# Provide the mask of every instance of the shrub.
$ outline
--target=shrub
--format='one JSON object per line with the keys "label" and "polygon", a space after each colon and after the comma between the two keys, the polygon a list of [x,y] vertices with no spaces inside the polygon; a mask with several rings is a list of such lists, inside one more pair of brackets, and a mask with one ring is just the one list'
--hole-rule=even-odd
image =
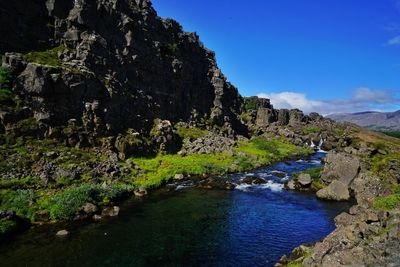
{"label": "shrub", "polygon": [[18,190],[16,191],[11,191],[1,195],[1,209],[15,211],[18,216],[31,219],[34,215],[35,211],[34,203],[36,202],[37,196],[33,190]]}
{"label": "shrub", "polygon": [[246,112],[250,111],[251,110],[256,110],[257,108],[257,104],[253,101],[249,99],[246,99],[244,104],[244,108]]}
{"label": "shrub", "polygon": [[96,202],[96,195],[99,189],[98,186],[92,185],[83,185],[83,186],[71,188],[64,191],[55,195],[52,199],[49,204],[49,208],[51,219],[55,220],[59,219],[64,220],[71,218],[79,209],[83,205],[88,202]]}

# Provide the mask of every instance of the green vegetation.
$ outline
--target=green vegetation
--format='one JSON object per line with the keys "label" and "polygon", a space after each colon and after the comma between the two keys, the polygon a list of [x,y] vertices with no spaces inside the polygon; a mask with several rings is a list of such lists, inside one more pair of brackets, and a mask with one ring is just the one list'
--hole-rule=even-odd
{"label": "green vegetation", "polygon": [[11,91],[12,76],[11,73],[10,69],[6,67],[0,67],[0,105],[12,105],[13,103],[14,95]]}
{"label": "green vegetation", "polygon": [[400,138],[400,131],[381,131],[381,133],[382,133],[389,136],[397,138]]}
{"label": "green vegetation", "polygon": [[301,263],[290,263],[286,266],[289,267],[303,267],[303,264]]}
{"label": "green vegetation", "polygon": [[10,91],[7,89],[0,89],[0,104],[8,104],[13,102],[14,94]]}
{"label": "green vegetation", "polygon": [[63,220],[72,219],[81,206],[89,202],[100,206],[107,205],[128,195],[133,192],[133,186],[121,184],[114,184],[106,186],[102,186],[97,184],[83,184],[83,185],[72,187],[59,191],[49,189],[45,190],[19,190],[15,191],[9,190],[4,190],[0,191],[0,209],[7,210],[14,210],[19,217],[27,219],[31,221],[35,221],[35,216],[38,211],[48,211],[52,220]]}
{"label": "green vegetation", "polygon": [[30,62],[53,67],[61,67],[62,63],[58,56],[58,53],[64,50],[66,46],[62,45],[60,45],[56,47],[45,51],[41,51],[37,52],[38,51],[31,52],[25,55],[24,56],[24,60]]}
{"label": "green vegetation", "polygon": [[276,140],[268,140],[264,138],[256,138],[248,142],[240,142],[237,148],[235,148],[235,157],[224,153],[212,155],[191,155],[184,157],[177,155],[159,155],[153,158],[133,158],[130,160],[142,170],[134,182],[135,185],[150,188],[158,187],[178,174],[197,176],[204,174],[215,175],[222,175],[228,173],[241,172],[272,163],[289,157],[309,154],[307,150]]}
{"label": "green vegetation", "polygon": [[383,196],[377,197],[374,201],[373,206],[375,209],[384,210],[392,210],[398,208],[400,205],[400,194],[395,194],[387,196]]}
{"label": "green vegetation", "polygon": [[10,69],[6,67],[0,67],[0,88],[3,89],[9,90],[11,86],[12,77]]}
{"label": "green vegetation", "polygon": [[177,133],[182,139],[186,139],[187,138],[191,140],[192,140],[203,137],[211,133],[210,131],[192,127],[188,128],[181,126],[177,126]]}
{"label": "green vegetation", "polygon": [[0,221],[0,237],[5,234],[15,231],[17,227],[17,223],[15,221],[7,220],[5,221]]}
{"label": "green vegetation", "polygon": [[251,110],[256,110],[257,108],[257,106],[256,102],[255,102],[250,99],[246,99],[244,104],[244,108],[246,112],[247,112]]}
{"label": "green vegetation", "polygon": [[309,126],[311,127],[303,127],[302,130],[303,134],[308,134],[317,133],[317,134],[321,132],[321,128],[317,127],[313,127]]}
{"label": "green vegetation", "polygon": [[36,192],[32,190],[19,190],[15,191],[7,190],[2,190],[0,193],[0,210],[13,210],[19,217],[26,218],[30,220],[34,218],[35,209],[33,206],[36,200],[37,196]]}
{"label": "green vegetation", "polygon": [[322,180],[320,178],[320,174],[322,171],[324,167],[323,166],[319,166],[305,171],[293,174],[295,178],[296,177],[297,177],[301,174],[309,174],[311,177],[313,181],[312,182],[312,186],[317,190],[324,188],[326,186]]}

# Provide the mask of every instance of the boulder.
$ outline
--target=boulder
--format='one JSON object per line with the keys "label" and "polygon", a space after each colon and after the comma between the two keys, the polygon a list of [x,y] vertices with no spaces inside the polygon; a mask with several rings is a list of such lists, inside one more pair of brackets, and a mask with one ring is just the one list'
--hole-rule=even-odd
{"label": "boulder", "polygon": [[349,191],[348,186],[340,181],[336,180],[330,184],[330,185],[325,188],[322,189],[317,192],[317,197],[321,199],[339,201],[346,201],[350,199],[350,195]]}
{"label": "boulder", "polygon": [[294,180],[290,180],[289,182],[285,184],[285,188],[290,190],[294,190],[296,189],[296,185]]}
{"label": "boulder", "polygon": [[134,195],[137,197],[143,197],[147,195],[148,193],[147,189],[146,189],[142,187],[138,187],[140,188],[136,188],[134,191]]}
{"label": "boulder", "polygon": [[56,235],[58,237],[65,237],[69,235],[69,232],[66,230],[61,230],[57,232]]}
{"label": "boulder", "polygon": [[281,109],[280,111],[279,109],[278,116],[278,124],[282,126],[285,126],[289,124],[289,118],[290,120],[289,114],[289,110],[287,109]]}
{"label": "boulder", "polygon": [[98,211],[98,207],[95,205],[91,203],[87,203],[83,205],[80,210],[81,211],[86,214],[91,215],[97,212]]}
{"label": "boulder", "polygon": [[257,176],[245,176],[247,177],[243,178],[242,182],[250,185],[253,184],[264,184],[267,182],[264,179]]}
{"label": "boulder", "polygon": [[114,206],[112,207],[107,207],[102,210],[101,216],[104,217],[115,217],[119,215],[120,209],[118,206]]}
{"label": "boulder", "polygon": [[49,212],[47,211],[39,211],[35,213],[35,221],[42,222],[48,222],[50,219]]}
{"label": "boulder", "polygon": [[208,189],[227,190],[233,190],[235,189],[235,185],[232,183],[221,178],[214,178],[212,177],[202,181],[199,183],[199,187],[203,189]]}
{"label": "boulder", "polygon": [[303,187],[309,187],[312,183],[312,179],[310,175],[308,174],[300,174],[297,179],[297,182]]}
{"label": "boulder", "polygon": [[277,121],[277,115],[275,110],[270,108],[259,108],[257,112],[256,125],[260,127],[265,127],[274,122]]}
{"label": "boulder", "polygon": [[178,180],[179,181],[180,180],[184,180],[185,178],[186,177],[182,174],[177,174],[174,176],[174,180]]}
{"label": "boulder", "polygon": [[349,186],[359,173],[360,167],[360,163],[359,159],[353,156],[343,153],[329,152],[325,160],[325,164],[324,169],[321,173],[321,178],[325,183],[329,183],[334,180],[338,180],[347,186]]}

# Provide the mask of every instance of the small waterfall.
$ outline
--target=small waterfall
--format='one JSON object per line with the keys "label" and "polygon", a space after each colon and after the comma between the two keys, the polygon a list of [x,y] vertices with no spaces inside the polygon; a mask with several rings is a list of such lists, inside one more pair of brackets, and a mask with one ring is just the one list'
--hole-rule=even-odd
{"label": "small waterfall", "polygon": [[320,141],[317,147],[317,152],[325,153],[327,152],[321,149],[321,148],[325,141],[322,137],[321,137]]}
{"label": "small waterfall", "polygon": [[311,141],[311,145],[310,143],[309,147],[313,148],[317,147],[316,146],[313,141],[312,139]]}

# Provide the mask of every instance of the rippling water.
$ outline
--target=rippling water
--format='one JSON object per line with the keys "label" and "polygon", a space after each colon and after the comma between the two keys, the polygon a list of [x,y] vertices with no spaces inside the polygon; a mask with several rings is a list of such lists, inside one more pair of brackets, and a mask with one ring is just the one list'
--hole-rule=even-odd
{"label": "rippling water", "polygon": [[[319,201],[312,195],[286,191],[282,190],[282,184],[292,173],[320,165],[321,152],[309,160],[278,163],[268,168],[258,170],[253,173],[269,180],[269,184],[258,186],[240,186],[232,192],[220,191],[207,191],[194,188],[181,187],[180,191],[172,192],[159,191],[153,194],[142,202],[133,200],[122,206],[121,217],[97,223],[84,225],[80,227],[74,225],[37,227],[18,237],[10,243],[0,245],[0,266],[88,266],[92,267],[107,266],[271,266],[278,261],[280,257],[302,243],[315,241],[325,236],[334,229],[333,218],[339,213],[349,208],[346,204]],[[66,239],[56,238],[54,234],[64,227],[72,232]],[[228,178],[238,183],[246,174],[238,174]],[[277,177],[275,173],[283,173],[284,178]]]}

